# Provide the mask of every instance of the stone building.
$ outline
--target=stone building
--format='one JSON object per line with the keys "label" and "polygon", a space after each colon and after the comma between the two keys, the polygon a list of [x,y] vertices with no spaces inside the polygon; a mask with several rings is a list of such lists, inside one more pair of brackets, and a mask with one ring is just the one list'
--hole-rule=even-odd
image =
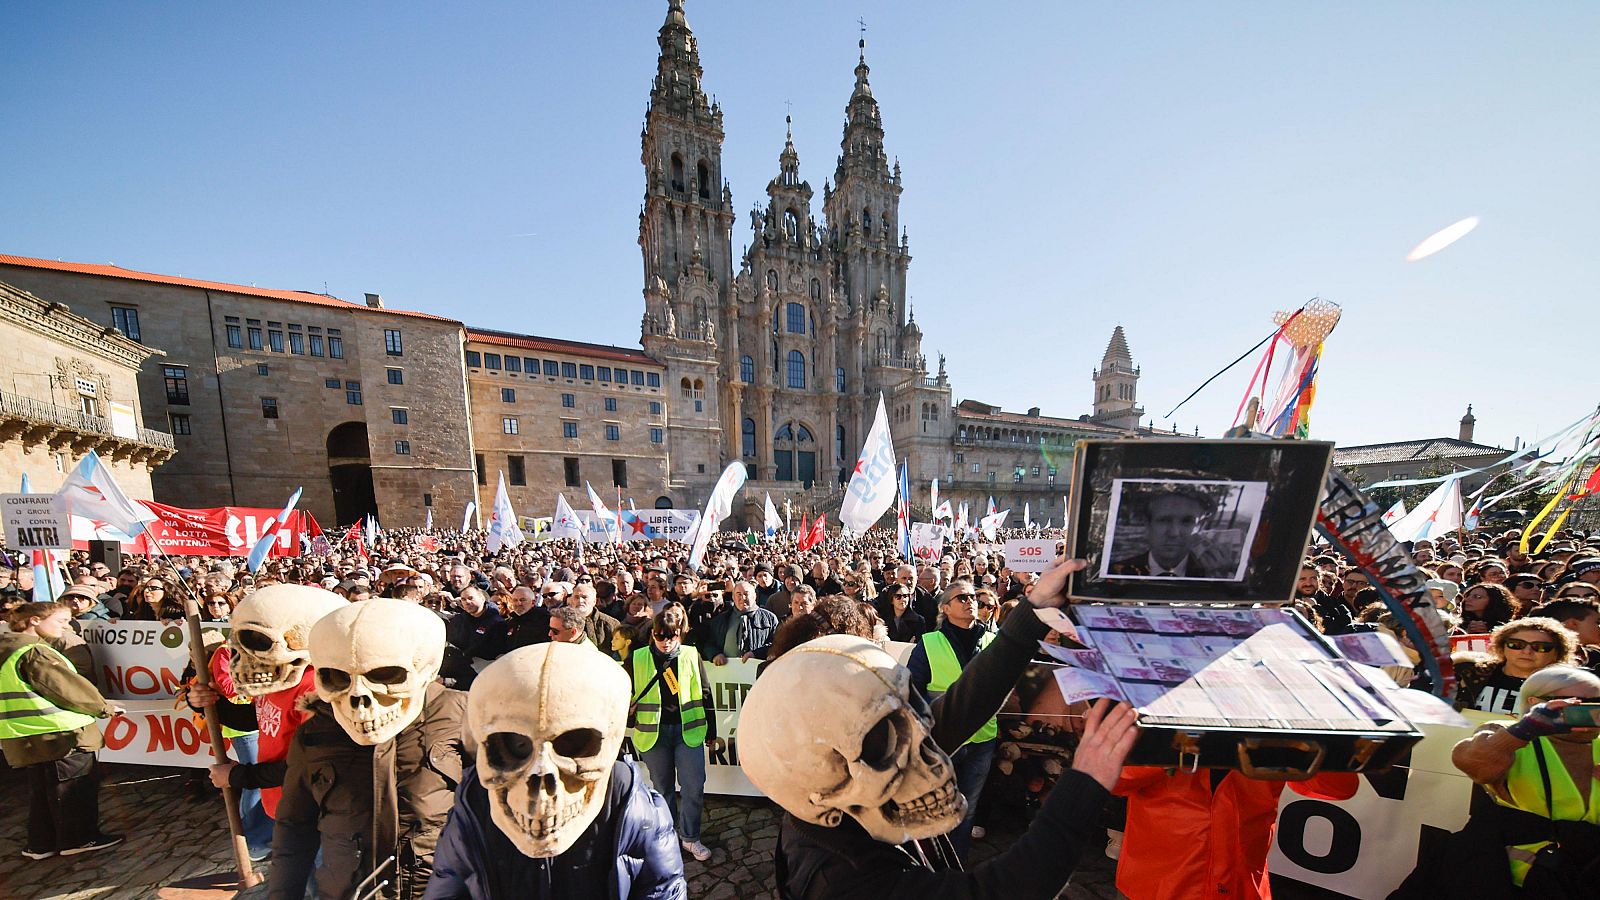
{"label": "stone building", "polygon": [[[561,491],[576,508],[588,508],[584,484],[590,484],[609,507],[620,493],[642,507],[673,505],[665,494],[668,478],[666,394],[671,385],[663,386],[664,366],[639,350],[471,328],[467,329],[465,357],[480,510],[491,510],[499,474],[504,472],[513,506],[524,516],[549,516]],[[697,462],[708,469],[716,462],[714,457]],[[679,400],[692,406],[697,399],[691,394]]]}
{"label": "stone building", "polygon": [[429,505],[458,515],[474,497],[472,444],[462,367],[462,324],[426,313],[386,309],[377,294],[362,305],[311,292],[267,289],[141,272],[119,267],[0,255],[0,278],[47,301],[67,304],[100,327],[117,329],[132,342],[165,352],[142,365],[136,383],[142,427],[170,434],[177,454],[150,477],[155,500],[182,506],[280,506],[296,486],[304,486],[303,506],[325,524],[344,523],[381,509],[388,524],[420,524]]}
{"label": "stone building", "polygon": [[1506,467],[1494,464],[1508,455],[1511,451],[1474,442],[1475,420],[1470,404],[1459,423],[1458,437],[1438,437],[1365,445],[1340,446],[1334,451],[1333,464],[1347,473],[1358,476],[1362,484],[1375,484],[1386,480],[1425,477],[1459,471],[1485,468],[1483,472],[1462,479],[1462,492],[1470,493],[1503,472]]}
{"label": "stone building", "polygon": [[36,492],[53,492],[82,457],[93,449],[130,498],[152,499],[151,473],[174,455],[172,435],[143,426],[137,379],[142,363],[157,352],[126,338],[110,326],[74,313],[63,303],[44,299],[0,280],[0,337],[9,352],[0,356],[0,482],[5,492],[17,491],[25,474]]}

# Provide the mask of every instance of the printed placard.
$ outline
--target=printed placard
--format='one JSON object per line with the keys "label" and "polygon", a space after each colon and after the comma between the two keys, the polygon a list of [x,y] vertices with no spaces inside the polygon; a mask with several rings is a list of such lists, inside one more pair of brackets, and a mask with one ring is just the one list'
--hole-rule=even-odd
{"label": "printed placard", "polygon": [[1052,565],[1057,554],[1057,541],[1053,539],[1009,539],[1004,543],[1006,565],[1014,571],[1025,572],[1043,572]]}
{"label": "printed placard", "polygon": [[6,541],[11,550],[20,551],[71,549],[72,541],[70,517],[65,498],[54,494],[13,494],[0,494]]}

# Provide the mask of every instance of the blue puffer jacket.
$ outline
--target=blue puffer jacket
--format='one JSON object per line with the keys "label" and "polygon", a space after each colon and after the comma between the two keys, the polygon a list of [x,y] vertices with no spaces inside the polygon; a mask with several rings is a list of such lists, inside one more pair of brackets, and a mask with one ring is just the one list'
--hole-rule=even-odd
{"label": "blue puffer jacket", "polygon": [[687,897],[682,858],[670,812],[661,796],[645,784],[632,764],[620,761],[614,764],[604,807],[591,826],[567,852],[550,860],[524,856],[490,818],[489,796],[478,780],[475,767],[464,773],[450,817],[439,840],[425,900],[594,900],[682,900]]}

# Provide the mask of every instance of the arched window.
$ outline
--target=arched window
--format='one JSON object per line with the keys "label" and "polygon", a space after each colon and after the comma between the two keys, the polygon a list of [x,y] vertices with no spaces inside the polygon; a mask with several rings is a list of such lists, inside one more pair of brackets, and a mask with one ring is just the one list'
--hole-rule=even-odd
{"label": "arched window", "polygon": [[774,433],[773,458],[776,479],[780,481],[799,481],[808,487],[814,482],[816,474],[816,453],[814,436],[805,425],[791,422],[785,424]]}
{"label": "arched window", "polygon": [[785,230],[790,237],[796,239],[800,236],[801,230],[801,220],[797,213],[792,209],[787,209],[784,214],[784,218]]}
{"label": "arched window", "polygon": [[791,350],[787,359],[787,385],[791,388],[804,389],[806,385],[806,366],[804,354],[798,350]]}
{"label": "arched window", "polygon": [[845,371],[844,367],[837,367],[835,371],[836,381],[836,390],[840,393],[845,393],[847,388]]}
{"label": "arched window", "polygon": [[813,278],[810,283],[810,294],[813,300],[820,300],[822,296],[822,292],[820,280]]}
{"label": "arched window", "polygon": [[863,232],[870,232],[872,224],[872,217],[870,211],[867,207],[863,207],[861,214],[861,222]]}
{"label": "arched window", "polygon": [[806,334],[807,311],[803,304],[790,302],[786,307],[786,330],[791,333],[800,334]]}
{"label": "arched window", "polygon": [[842,461],[846,459],[846,435],[845,426],[839,424],[836,428],[836,456],[838,460]]}
{"label": "arched window", "polygon": [[685,172],[683,159],[680,154],[674,153],[671,158],[671,185],[672,189],[681,192],[685,190],[684,177]]}
{"label": "arched window", "polygon": [[692,396],[693,386],[688,378],[682,378],[680,384],[680,389],[683,397],[688,398]]}
{"label": "arched window", "polygon": [[709,170],[705,161],[701,160],[696,167],[698,190],[698,196],[703,199],[710,199]]}
{"label": "arched window", "polygon": [[693,383],[694,390],[697,392],[704,391],[704,385],[703,380],[699,379],[695,379]]}
{"label": "arched window", "polygon": [[769,269],[766,277],[768,289],[774,292],[778,290],[779,281],[777,272],[773,269]]}
{"label": "arched window", "polygon": [[796,427],[796,442],[800,444],[814,443],[814,437],[808,428],[805,425],[801,424]]}
{"label": "arched window", "polygon": [[741,452],[744,457],[754,457],[756,453],[756,427],[753,418],[746,418],[742,420],[741,431]]}
{"label": "arched window", "polygon": [[754,361],[752,357],[748,355],[743,355],[740,361],[740,380],[745,383],[753,383],[754,379]]}

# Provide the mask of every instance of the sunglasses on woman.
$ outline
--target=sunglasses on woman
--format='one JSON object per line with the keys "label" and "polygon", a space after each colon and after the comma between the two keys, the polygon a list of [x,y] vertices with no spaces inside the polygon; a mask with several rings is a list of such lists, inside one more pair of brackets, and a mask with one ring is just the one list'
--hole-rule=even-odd
{"label": "sunglasses on woman", "polygon": [[1540,654],[1555,652],[1561,645],[1551,641],[1530,641],[1514,638],[1509,638],[1504,643],[1505,649],[1515,651],[1531,650]]}

